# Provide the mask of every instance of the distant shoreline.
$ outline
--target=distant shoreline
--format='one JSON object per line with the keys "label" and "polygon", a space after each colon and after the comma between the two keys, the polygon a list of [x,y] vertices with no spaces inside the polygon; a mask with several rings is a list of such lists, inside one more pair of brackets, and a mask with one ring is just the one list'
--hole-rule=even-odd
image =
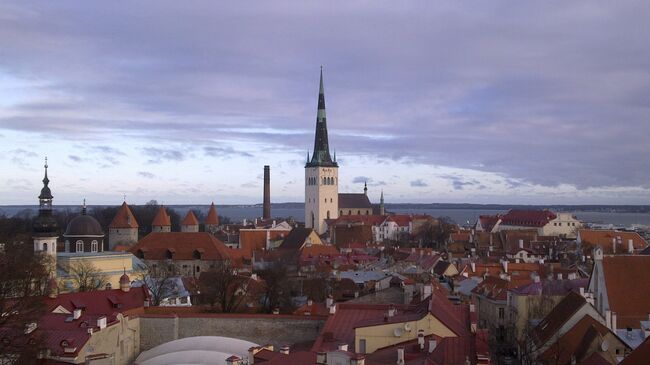
{"label": "distant shoreline", "polygon": [[[650,205],[527,205],[505,204],[484,204],[462,203],[395,203],[386,205],[386,209],[412,209],[416,210],[437,209],[482,210],[501,210],[506,211],[510,209],[548,209],[554,211],[593,212],[632,213],[650,213]],[[272,203],[272,208],[289,209],[298,209],[304,207],[304,203],[294,202],[288,202],[284,203]],[[218,204],[217,207],[232,208],[261,208],[262,204]],[[34,209],[39,207],[33,203],[32,205],[0,205],[0,211],[2,208],[13,209]],[[172,208],[177,207],[196,207],[209,206],[209,204],[173,204],[165,206]],[[54,209],[74,209],[79,207],[78,203],[77,205],[55,205]],[[99,204],[101,205],[90,205],[87,207],[106,207],[120,205]]]}

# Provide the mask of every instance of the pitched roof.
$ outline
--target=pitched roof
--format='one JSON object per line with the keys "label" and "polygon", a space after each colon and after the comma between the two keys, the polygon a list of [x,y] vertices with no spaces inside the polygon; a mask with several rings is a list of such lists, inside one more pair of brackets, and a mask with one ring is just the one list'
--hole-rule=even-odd
{"label": "pitched roof", "polygon": [[608,301],[610,306],[610,310],[617,313],[619,327],[626,327],[639,328],[639,321],[648,319],[648,314],[650,307],[650,265],[650,256],[632,255],[624,255],[620,256],[603,256],[603,268],[605,284],[607,289]]}
{"label": "pitched roof", "polygon": [[126,202],[123,202],[113,219],[109,225],[109,228],[138,228],[139,226],[134,216]]}
{"label": "pitched roof", "polygon": [[475,294],[480,295],[490,299],[495,300],[505,301],[507,298],[507,293],[508,289],[512,286],[511,282],[497,277],[492,276],[488,276],[471,291]]}
{"label": "pitched roof", "polygon": [[616,253],[628,253],[628,241],[633,240],[633,247],[635,251],[639,251],[648,247],[647,241],[636,232],[619,231],[609,230],[597,230],[581,229],[579,232],[580,241],[583,248],[583,252],[588,252],[597,246],[601,246],[604,254],[609,254],[614,253],[613,244],[614,239],[617,243]]}
{"label": "pitched roof", "polygon": [[565,323],[584,305],[586,304],[586,300],[581,295],[571,291],[563,300],[558,303],[536,327],[532,330],[532,337],[538,346],[540,346],[547,342],[561,327]]}
{"label": "pitched roof", "polygon": [[217,213],[215,204],[212,202],[211,206],[208,212],[206,219],[204,223],[207,225],[219,225],[219,218]]}
{"label": "pitched roof", "polygon": [[494,227],[498,222],[501,217],[498,215],[492,216],[486,215],[483,215],[479,216],[479,222],[481,226],[485,232],[491,232]]}
{"label": "pitched roof", "polygon": [[152,222],[151,226],[171,226],[171,220],[164,207],[162,206],[161,206],[158,211]]}
{"label": "pitched roof", "polygon": [[556,214],[548,210],[523,210],[511,209],[510,211],[501,217],[503,226],[504,225],[534,227],[543,227],[551,220],[556,218]]}
{"label": "pitched roof", "polygon": [[143,238],[128,251],[136,255],[141,250],[144,254],[144,259],[149,260],[162,260],[166,259],[167,251],[173,252],[173,260],[190,260],[194,259],[194,251],[200,252],[202,260],[226,260],[231,258],[228,248],[219,240],[209,233],[205,232],[170,232],[166,233],[158,232],[152,232]]}
{"label": "pitched roof", "polygon": [[181,223],[181,225],[199,225],[199,222],[194,213],[192,210],[189,210],[187,214]]}
{"label": "pitched roof", "polygon": [[239,245],[244,257],[251,258],[253,251],[266,249],[267,231],[269,240],[274,241],[282,239],[290,232],[286,230],[249,229],[241,229],[239,232]]}
{"label": "pitched roof", "polygon": [[291,249],[295,250],[300,249],[305,242],[309,236],[314,230],[310,228],[297,227],[292,229],[289,233],[285,238],[282,243],[279,247],[281,249]]}
{"label": "pitched roof", "polygon": [[338,195],[339,205],[339,209],[358,208],[372,208],[372,205],[369,200],[366,194],[362,193],[339,193]]}
{"label": "pitched roof", "polygon": [[575,279],[573,280],[541,280],[538,282],[534,282],[511,289],[509,290],[517,295],[551,295],[555,296],[560,295],[565,295],[572,291],[577,291],[580,287],[587,288],[590,279]]}
{"label": "pitched roof", "polygon": [[587,351],[589,346],[598,335],[603,336],[609,332],[609,329],[589,315],[585,315],[582,319],[575,324],[572,328],[555,341],[561,345],[561,348],[554,346],[549,347],[545,352],[540,355],[541,359],[549,361],[552,360],[556,363],[561,364],[566,364],[570,362],[572,355],[583,354]]}
{"label": "pitched roof", "polygon": [[399,215],[395,214],[397,215],[390,215],[386,217],[386,221],[395,223],[399,226],[403,227],[407,227],[412,221],[412,217],[408,215]]}
{"label": "pitched roof", "polygon": [[619,365],[647,365],[647,360],[650,359],[650,338],[647,339],[623,360]]}

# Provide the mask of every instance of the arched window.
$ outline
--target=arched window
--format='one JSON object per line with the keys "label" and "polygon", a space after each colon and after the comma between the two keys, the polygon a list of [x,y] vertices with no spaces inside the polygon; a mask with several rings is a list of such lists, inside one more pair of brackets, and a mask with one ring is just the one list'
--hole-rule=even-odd
{"label": "arched window", "polygon": [[198,260],[202,259],[201,258],[201,254],[198,250],[194,250],[193,253],[193,259]]}
{"label": "arched window", "polygon": [[165,254],[166,259],[172,259],[173,255],[173,253],[169,250],[167,250]]}
{"label": "arched window", "polygon": [[329,218],[330,220],[330,211],[328,210],[326,214],[328,220]]}
{"label": "arched window", "polygon": [[338,214],[342,216],[343,215],[343,211],[341,210],[340,209],[340,214]]}
{"label": "arched window", "polygon": [[105,290],[111,290],[112,288],[112,287],[111,283],[107,283],[105,286]]}
{"label": "arched window", "polygon": [[327,203],[327,198],[326,199],[325,197],[324,202]]}
{"label": "arched window", "polygon": [[348,212],[348,215],[351,215],[352,214],[350,209]]}
{"label": "arched window", "polygon": [[91,243],[91,252],[98,252],[98,242],[97,240],[93,240]]}
{"label": "arched window", "polygon": [[311,212],[311,228],[315,228],[315,217],[313,212]]}
{"label": "arched window", "polygon": [[77,240],[76,243],[76,252],[83,252],[84,250],[84,242],[81,240]]}
{"label": "arched window", "polygon": [[361,211],[359,210],[358,209],[357,215],[361,215]]}
{"label": "arched window", "polygon": [[43,243],[43,246],[42,251],[43,251],[47,252],[48,250],[48,245],[47,243]]}

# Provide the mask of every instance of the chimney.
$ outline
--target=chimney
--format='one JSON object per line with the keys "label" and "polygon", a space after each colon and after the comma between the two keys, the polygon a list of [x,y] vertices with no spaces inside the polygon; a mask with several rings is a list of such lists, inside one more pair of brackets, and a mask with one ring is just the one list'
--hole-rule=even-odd
{"label": "chimney", "polygon": [[508,271],[508,262],[509,261],[505,260],[504,259],[502,263],[504,272],[507,273]]}
{"label": "chimney", "polygon": [[420,350],[423,351],[425,347],[425,343],[424,332],[423,330],[418,330],[418,339],[417,337],[418,345]]}
{"label": "chimney", "polygon": [[327,363],[327,353],[322,351],[320,351],[316,353],[316,364],[322,365],[326,365]]}
{"label": "chimney", "polygon": [[269,250],[271,249],[270,231],[271,230],[266,230],[266,249]]}
{"label": "chimney", "polygon": [[434,351],[437,346],[437,342],[432,336],[429,340],[429,345],[428,352],[431,353]]}
{"label": "chimney", "polygon": [[229,365],[241,365],[242,363],[242,359],[239,357],[235,355],[233,355],[226,359],[226,364]]}
{"label": "chimney", "polygon": [[404,351],[405,351],[404,347],[401,346],[397,348],[397,365],[405,365]]}
{"label": "chimney", "polygon": [[348,344],[346,343],[340,343],[338,346],[338,350],[343,351],[348,351]]}
{"label": "chimney", "polygon": [[469,309],[471,313],[475,312],[475,304],[471,303],[470,305],[469,303]]}
{"label": "chimney", "polygon": [[263,202],[263,219],[270,219],[271,217],[270,191],[270,166],[265,164],[264,169],[264,179]]}
{"label": "chimney", "polygon": [[106,328],[107,322],[107,320],[105,316],[102,316],[97,319],[97,328],[98,326],[100,330]]}
{"label": "chimney", "polygon": [[611,318],[612,326],[611,330],[616,334],[617,326],[617,314],[614,312],[612,312]]}
{"label": "chimney", "polygon": [[73,310],[73,319],[75,320],[80,318],[82,313],[82,309],[78,308]]}
{"label": "chimney", "polygon": [[557,276],[557,280],[563,280],[563,275],[562,273],[558,273]]}
{"label": "chimney", "polygon": [[628,252],[629,254],[633,254],[634,252],[634,248],[633,239],[628,239]]}
{"label": "chimney", "polygon": [[519,239],[518,244],[519,244],[519,248],[521,249],[525,248],[523,247],[524,245],[524,241],[523,239]]}
{"label": "chimney", "polygon": [[333,305],[329,307],[329,313],[333,315],[336,313],[336,305]]}
{"label": "chimney", "polygon": [[612,329],[612,318],[611,314],[612,314],[610,310],[607,310],[606,313],[606,324],[609,329]]}
{"label": "chimney", "polygon": [[307,305],[311,307],[313,305],[313,301],[311,298],[307,300]]}
{"label": "chimney", "polygon": [[471,268],[472,272],[476,272],[476,266],[475,262],[471,262]]}
{"label": "chimney", "polygon": [[612,250],[615,255],[616,252],[616,238],[612,238]]}
{"label": "chimney", "polygon": [[287,355],[290,353],[290,347],[287,345],[285,345],[280,348],[280,353]]}
{"label": "chimney", "polygon": [[326,307],[329,308],[333,305],[333,301],[334,302],[332,297],[330,296],[329,295],[326,299]]}

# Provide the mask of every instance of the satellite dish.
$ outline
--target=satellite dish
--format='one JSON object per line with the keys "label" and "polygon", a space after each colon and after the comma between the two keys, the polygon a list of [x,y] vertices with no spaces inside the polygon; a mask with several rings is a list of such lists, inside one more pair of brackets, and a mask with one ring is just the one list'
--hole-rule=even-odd
{"label": "satellite dish", "polygon": [[397,337],[401,337],[403,333],[402,329],[398,328],[397,327],[394,331],[394,336]]}
{"label": "satellite dish", "polygon": [[410,332],[411,330],[410,324],[409,323],[405,323],[404,326],[404,330]]}
{"label": "satellite dish", "polygon": [[607,352],[608,350],[608,346],[609,348],[607,340],[603,340],[601,344],[601,349],[603,352]]}

